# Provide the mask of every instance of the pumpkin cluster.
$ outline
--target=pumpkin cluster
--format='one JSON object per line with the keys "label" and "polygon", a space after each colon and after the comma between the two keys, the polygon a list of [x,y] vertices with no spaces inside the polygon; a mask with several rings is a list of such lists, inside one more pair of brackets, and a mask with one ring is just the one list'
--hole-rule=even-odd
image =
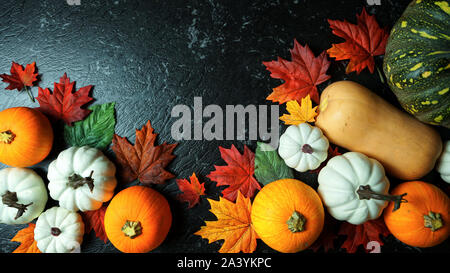
{"label": "pumpkin cluster", "polygon": [[[450,183],[450,140],[443,142],[433,125],[449,126],[449,81],[448,42],[449,6],[447,1],[416,0],[411,2],[388,36],[365,10],[357,17],[358,25],[329,20],[333,33],[346,39],[345,43],[335,45],[326,52],[337,60],[351,59],[346,71],[359,73],[367,66],[372,73],[375,65],[374,56],[385,54],[383,68],[388,84],[406,111],[399,109],[359,83],[347,80],[332,82],[319,94],[316,86],[330,79],[326,72],[330,64],[324,52],[316,58],[308,46],[303,47],[295,40],[291,63],[282,59],[264,63],[272,76],[286,81],[266,99],[286,105],[290,114],[279,118],[288,125],[275,148],[259,141],[256,156],[246,147],[242,156],[233,145],[230,150],[220,147],[221,156],[229,166],[219,166],[207,176],[220,186],[227,185],[218,201],[209,200],[212,212],[216,213],[219,224],[210,221],[196,233],[212,242],[225,239],[220,252],[254,252],[257,237],[277,252],[293,253],[309,249],[324,232],[327,215],[338,221],[360,226],[374,220],[382,220],[392,235],[405,244],[416,247],[432,247],[444,242],[450,235],[450,199],[435,183],[421,181],[433,169],[437,170],[443,181]],[[151,251],[160,246],[167,236],[172,224],[172,215],[169,204],[162,194],[147,186],[152,183],[161,183],[175,176],[163,169],[173,158],[172,152],[176,144],[154,145],[156,136],[149,121],[141,130],[136,130],[136,143],[133,147],[126,138],[114,135],[114,126],[91,128],[96,120],[101,118],[97,111],[110,112],[107,118],[114,119],[114,111],[107,110],[115,104],[104,105],[88,110],[79,108],[92,100],[88,96],[91,86],[81,88],[75,113],[70,118],[52,110],[50,98],[68,86],[74,87],[65,73],[52,94],[48,89],[39,89],[40,110],[23,107],[13,107],[0,112],[0,161],[10,167],[0,170],[0,223],[15,225],[36,221],[33,236],[39,251],[46,253],[80,252],[86,227],[82,214],[106,208],[102,219],[105,235],[118,250],[128,253],[142,253]],[[48,166],[47,176],[48,184],[30,167],[46,159],[53,149],[54,133],[48,116],[63,119],[68,126],[64,132],[73,144],[80,144],[74,135],[83,135],[84,145],[72,145],[59,153]],[[352,56],[347,58],[338,52],[354,46],[351,35],[339,30],[345,26],[369,40],[371,36],[381,37],[374,46],[360,45],[365,52],[364,61]],[[193,173],[190,182],[180,179],[177,184],[192,209],[204,194],[205,188]],[[317,188],[296,178],[296,173],[317,172]],[[119,168],[102,152],[112,141]],[[139,180],[143,185],[134,185],[117,192],[119,179],[129,182]],[[343,154],[330,156],[331,143],[347,151]],[[46,210],[49,197],[59,203]],[[308,77],[298,72],[310,69]],[[87,125],[76,124],[87,117]],[[393,186],[392,179],[403,181]],[[28,82],[18,87],[33,86]],[[93,138],[84,131],[91,130]],[[319,105],[312,108],[312,101]]]}
{"label": "pumpkin cluster", "polygon": [[[109,202],[104,218],[106,234],[114,246],[122,252],[148,252],[160,245],[167,235],[171,225],[172,218],[169,204],[161,194],[150,188],[143,186],[135,186],[124,189],[115,196],[115,191],[117,184],[115,164],[106,157],[101,150],[88,146],[70,147],[60,152],[54,161],[50,162],[47,173],[48,184],[46,185],[41,177],[29,167],[40,162],[47,157],[53,147],[53,130],[47,117],[38,110],[25,107],[14,107],[0,112],[1,128],[0,151],[0,162],[11,166],[0,170],[0,223],[15,225],[29,223],[37,218],[34,230],[34,239],[40,252],[47,253],[56,253],[79,252],[85,231],[85,225],[80,212],[96,211],[102,207],[104,203]],[[49,196],[54,200],[59,204],[45,210]]]}

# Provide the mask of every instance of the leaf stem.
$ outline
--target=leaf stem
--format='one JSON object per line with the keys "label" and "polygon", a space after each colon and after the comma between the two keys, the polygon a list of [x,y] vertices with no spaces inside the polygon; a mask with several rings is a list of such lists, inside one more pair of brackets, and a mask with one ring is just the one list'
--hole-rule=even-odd
{"label": "leaf stem", "polygon": [[33,103],[35,102],[35,98],[33,96],[31,92],[31,89],[27,86],[25,86],[25,89],[29,97]]}

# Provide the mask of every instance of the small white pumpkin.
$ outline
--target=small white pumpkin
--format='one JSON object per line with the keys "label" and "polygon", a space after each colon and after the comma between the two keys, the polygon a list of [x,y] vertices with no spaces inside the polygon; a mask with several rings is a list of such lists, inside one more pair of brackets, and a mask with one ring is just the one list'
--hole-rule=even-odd
{"label": "small white pumpkin", "polygon": [[101,207],[103,202],[109,201],[112,197],[117,183],[115,176],[116,169],[114,165],[100,150],[86,146],[81,147],[72,147],[63,151],[58,155],[57,159],[50,163],[48,170],[49,187],[50,195],[53,199],[58,200],[60,206],[73,211],[85,211],[96,210]]}
{"label": "small white pumpkin", "polygon": [[34,238],[37,243],[37,246],[40,251],[44,253],[66,253],[73,252],[78,249],[79,249],[83,240],[84,230],[84,224],[80,215],[76,212],[71,211],[64,208],[55,206],[42,213],[37,220],[34,232]]}
{"label": "small white pumpkin", "polygon": [[401,202],[405,202],[403,195],[395,196],[388,195],[390,184],[383,167],[377,160],[368,157],[361,153],[355,152],[348,152],[342,155],[336,156],[330,159],[325,167],[319,172],[318,179],[318,192],[330,215],[336,219],[342,221],[346,221],[357,226],[369,220],[377,219],[381,214],[384,208],[388,205],[388,201],[392,201],[397,202],[394,210],[398,208]]}
{"label": "small white pumpkin", "polygon": [[317,127],[312,126],[307,123],[302,123],[298,125],[292,125],[287,128],[285,132],[280,138],[278,152],[281,157],[285,161],[286,165],[300,172],[317,169],[322,162],[326,160],[328,155],[329,141],[323,134],[321,130]]}
{"label": "small white pumpkin", "polygon": [[9,224],[23,224],[28,223],[39,216],[45,208],[48,197],[46,188],[42,178],[37,173],[30,169],[24,168],[7,168],[0,170],[0,223]]}
{"label": "small white pumpkin", "polygon": [[445,181],[445,182],[450,183],[450,141],[447,141],[444,143],[444,147],[438,162],[436,170],[440,173],[441,178]]}

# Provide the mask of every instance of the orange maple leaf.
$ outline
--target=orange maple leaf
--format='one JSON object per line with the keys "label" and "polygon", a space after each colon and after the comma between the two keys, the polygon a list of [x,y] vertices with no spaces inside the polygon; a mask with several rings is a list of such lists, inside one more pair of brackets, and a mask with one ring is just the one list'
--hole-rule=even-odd
{"label": "orange maple leaf", "polygon": [[232,144],[230,150],[219,146],[220,153],[222,158],[227,164],[226,166],[220,166],[214,165],[215,170],[206,176],[213,181],[217,182],[217,186],[229,186],[222,191],[222,195],[227,199],[231,201],[235,201],[239,190],[246,197],[252,197],[255,195],[256,191],[262,188],[254,176],[254,169],[255,155],[245,144],[243,154],[240,153],[236,147]]}
{"label": "orange maple leaf", "polygon": [[366,66],[372,74],[374,71],[375,62],[373,57],[375,56],[384,54],[389,34],[385,29],[380,28],[374,16],[368,15],[365,9],[363,8],[362,13],[357,16],[357,24],[355,25],[346,21],[328,20],[333,34],[345,39],[345,43],[334,44],[327,51],[330,57],[334,57],[337,60],[343,60],[348,59],[350,60],[346,69],[346,74],[355,71],[358,75]]}
{"label": "orange maple leaf", "polygon": [[290,50],[292,61],[288,61],[278,57],[277,61],[262,62],[271,73],[272,78],[280,79],[284,81],[283,85],[273,88],[273,92],[265,99],[282,104],[291,100],[296,100],[300,102],[301,99],[309,95],[314,102],[318,104],[319,102],[319,95],[317,86],[331,78],[326,72],[328,70],[330,63],[324,50],[319,56],[315,57],[311,49],[306,45],[303,47],[294,39],[294,48]]}
{"label": "orange maple leaf", "polygon": [[181,201],[187,202],[189,203],[188,208],[192,208],[193,207],[199,202],[200,198],[200,196],[205,195],[205,190],[204,183],[200,184],[198,178],[197,178],[195,173],[194,172],[190,178],[190,182],[186,179],[177,179],[177,184],[179,188],[183,193],[179,194],[178,197]]}
{"label": "orange maple leaf", "polygon": [[224,241],[219,251],[221,253],[238,253],[242,251],[244,253],[251,253],[255,251],[257,243],[257,235],[251,224],[251,218],[250,214],[251,210],[251,203],[250,198],[246,198],[239,192],[235,203],[219,196],[219,201],[208,199],[211,207],[210,211],[217,217],[217,221],[205,221],[206,225],[201,227],[201,229],[194,234],[200,236],[205,239],[210,243],[223,239]]}
{"label": "orange maple leaf", "polygon": [[15,253],[41,253],[37,246],[37,242],[34,239],[34,233],[35,225],[34,223],[30,223],[27,227],[23,229],[18,231],[16,235],[10,240],[13,242],[17,242],[22,243],[12,252]]}

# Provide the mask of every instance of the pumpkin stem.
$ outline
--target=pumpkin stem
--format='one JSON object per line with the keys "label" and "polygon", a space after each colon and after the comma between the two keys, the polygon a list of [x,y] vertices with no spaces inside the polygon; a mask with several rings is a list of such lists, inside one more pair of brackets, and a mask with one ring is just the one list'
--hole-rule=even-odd
{"label": "pumpkin stem", "polygon": [[8,206],[8,207],[15,208],[18,210],[16,215],[14,219],[15,220],[22,216],[25,211],[26,211],[27,207],[33,204],[33,202],[30,203],[25,205],[26,204],[19,204],[16,192],[11,192],[7,190],[2,196],[2,203]]}
{"label": "pumpkin stem", "polygon": [[366,199],[368,200],[373,199],[390,201],[394,202],[394,207],[393,211],[395,211],[400,208],[401,203],[405,203],[408,201],[402,197],[408,194],[406,193],[399,195],[386,195],[378,193],[372,191],[369,185],[365,185],[365,186],[361,185],[357,191],[360,200]]}
{"label": "pumpkin stem", "polygon": [[306,218],[300,213],[296,211],[294,211],[290,218],[287,221],[288,228],[291,232],[295,233],[296,232],[300,232],[304,230],[305,230]]}
{"label": "pumpkin stem", "polygon": [[428,215],[424,215],[424,226],[431,229],[433,232],[443,227],[443,221],[440,214],[439,213],[435,213],[431,211],[430,211]]}
{"label": "pumpkin stem", "polygon": [[94,180],[92,177],[94,171],[92,170],[89,176],[90,177],[84,177],[84,178],[77,174],[72,174],[74,175],[69,176],[68,180],[69,182],[67,184],[75,189],[84,185],[85,184],[87,184],[91,192],[93,191],[94,185]]}
{"label": "pumpkin stem", "polygon": [[302,147],[302,152],[304,153],[311,154],[315,151],[314,150],[309,144],[304,144]]}
{"label": "pumpkin stem", "polygon": [[139,221],[133,221],[127,220],[121,229],[121,230],[124,234],[132,239],[133,239],[142,234],[142,227]]}
{"label": "pumpkin stem", "polygon": [[9,130],[2,132],[0,132],[0,142],[2,142],[6,144],[8,144],[12,143],[16,136],[16,135]]}
{"label": "pumpkin stem", "polygon": [[60,235],[62,233],[60,229],[56,227],[52,227],[51,230],[51,235],[55,236],[56,237]]}

